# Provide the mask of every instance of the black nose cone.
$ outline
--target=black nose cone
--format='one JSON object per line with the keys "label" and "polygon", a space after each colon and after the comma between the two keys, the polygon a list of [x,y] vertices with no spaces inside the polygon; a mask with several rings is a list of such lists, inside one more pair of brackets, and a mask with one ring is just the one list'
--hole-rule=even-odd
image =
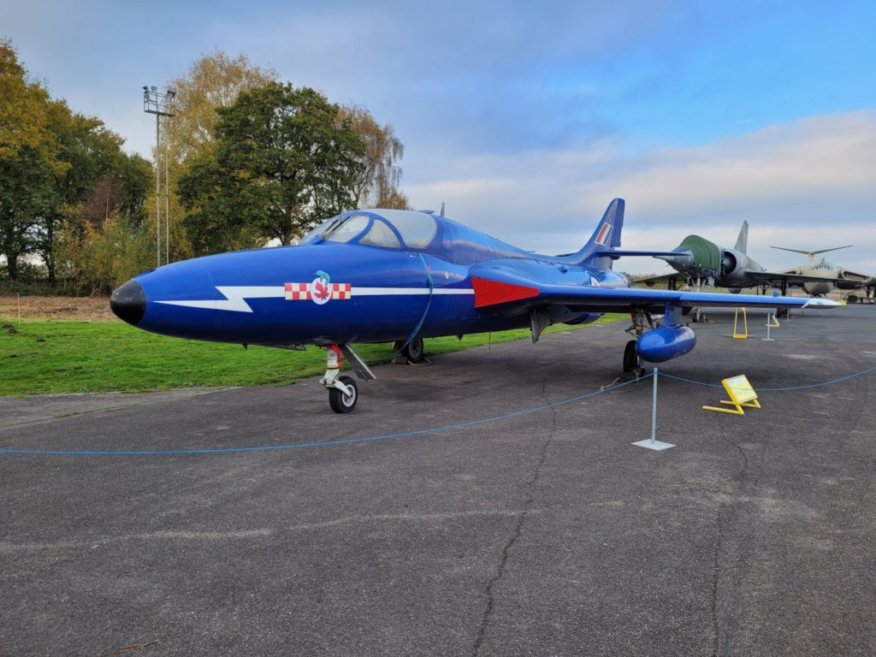
{"label": "black nose cone", "polygon": [[145,312],[146,304],[146,295],[141,285],[136,281],[132,279],[120,286],[113,292],[110,300],[110,304],[112,312],[121,319],[130,324],[137,325],[141,320]]}

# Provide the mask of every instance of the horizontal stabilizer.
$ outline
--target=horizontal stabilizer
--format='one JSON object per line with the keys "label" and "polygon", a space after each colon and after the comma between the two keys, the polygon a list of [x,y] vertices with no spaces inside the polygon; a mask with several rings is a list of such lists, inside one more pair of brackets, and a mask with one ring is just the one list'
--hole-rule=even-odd
{"label": "horizontal stabilizer", "polygon": [[846,246],[835,247],[826,249],[816,250],[801,250],[784,247],[772,246],[771,248],[812,256],[819,254],[842,249],[850,248],[854,245],[844,245]]}
{"label": "horizontal stabilizer", "polygon": [[646,257],[648,256],[660,258],[666,258],[677,257],[684,254],[677,251],[659,251],[637,250],[605,249],[599,249],[596,253],[607,255],[614,257],[631,256],[641,256]]}

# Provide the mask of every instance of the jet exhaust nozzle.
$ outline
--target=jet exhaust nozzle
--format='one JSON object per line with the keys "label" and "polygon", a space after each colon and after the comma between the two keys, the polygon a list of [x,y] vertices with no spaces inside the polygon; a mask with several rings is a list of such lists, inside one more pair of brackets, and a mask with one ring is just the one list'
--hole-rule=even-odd
{"label": "jet exhaust nozzle", "polygon": [[146,297],[145,292],[140,283],[133,279],[131,279],[116,289],[112,294],[110,300],[110,306],[113,313],[122,320],[132,325],[136,326],[142,319],[145,313],[146,305]]}

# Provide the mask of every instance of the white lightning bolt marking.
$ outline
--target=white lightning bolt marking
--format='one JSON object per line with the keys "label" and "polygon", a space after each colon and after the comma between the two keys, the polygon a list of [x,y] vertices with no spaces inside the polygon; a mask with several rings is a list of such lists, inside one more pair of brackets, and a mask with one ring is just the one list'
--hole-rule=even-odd
{"label": "white lightning bolt marking", "polygon": [[[264,298],[285,298],[285,291],[283,286],[217,286],[216,289],[226,298],[219,300],[190,300],[156,301],[156,303],[186,307],[249,313],[254,312],[245,299]],[[473,295],[473,288],[438,288],[431,290],[427,288],[386,288],[352,287],[350,296],[372,296],[427,295]]]}
{"label": "white lightning bolt marking", "polygon": [[245,299],[264,298],[284,298],[284,286],[217,286],[216,289],[227,299],[221,300],[190,300],[168,301],[156,301],[156,303],[179,306],[238,312],[252,313],[253,311]]}

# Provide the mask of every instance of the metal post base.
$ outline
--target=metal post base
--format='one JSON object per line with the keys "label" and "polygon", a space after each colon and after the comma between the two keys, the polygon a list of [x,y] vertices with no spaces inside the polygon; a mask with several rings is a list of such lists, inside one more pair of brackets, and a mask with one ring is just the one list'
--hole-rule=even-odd
{"label": "metal post base", "polygon": [[659,374],[659,370],[655,367],[653,370],[652,402],[651,438],[633,443],[633,445],[656,451],[662,451],[673,447],[676,445],[656,440],[657,391]]}
{"label": "metal post base", "polygon": [[652,439],[646,439],[632,443],[632,445],[656,451],[660,451],[675,447],[676,445]]}

